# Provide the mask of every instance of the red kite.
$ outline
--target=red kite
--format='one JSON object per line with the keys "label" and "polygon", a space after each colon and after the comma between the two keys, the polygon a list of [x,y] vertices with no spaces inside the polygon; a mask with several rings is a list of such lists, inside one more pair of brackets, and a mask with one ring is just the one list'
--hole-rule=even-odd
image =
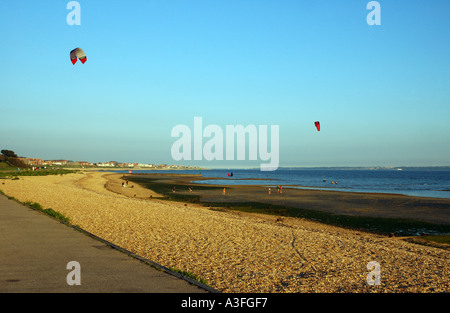
{"label": "red kite", "polygon": [[318,131],[320,131],[320,125],[319,121],[317,121],[314,123]]}

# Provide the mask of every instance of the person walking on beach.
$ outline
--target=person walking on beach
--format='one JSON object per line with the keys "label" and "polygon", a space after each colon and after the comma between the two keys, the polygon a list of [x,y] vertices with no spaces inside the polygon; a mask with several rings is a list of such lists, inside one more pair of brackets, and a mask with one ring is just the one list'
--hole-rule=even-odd
{"label": "person walking on beach", "polygon": [[223,191],[224,196],[226,193],[226,188],[224,186]]}
{"label": "person walking on beach", "polygon": [[269,186],[268,191],[268,193],[271,194],[271,188]]}
{"label": "person walking on beach", "polygon": [[280,186],[280,195],[282,192],[282,186]]}

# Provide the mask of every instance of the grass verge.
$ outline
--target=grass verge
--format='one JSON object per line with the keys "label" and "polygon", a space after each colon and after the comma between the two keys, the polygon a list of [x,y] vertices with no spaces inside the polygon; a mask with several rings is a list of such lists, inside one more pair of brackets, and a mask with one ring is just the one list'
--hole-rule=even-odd
{"label": "grass verge", "polygon": [[205,279],[198,277],[194,274],[192,272],[179,270],[175,268],[171,267],[169,267],[169,270],[176,272],[184,276],[201,283],[205,285],[208,285],[208,283]]}
{"label": "grass verge", "polygon": [[77,172],[76,170],[56,169],[44,169],[46,170],[41,169],[41,170],[34,171],[30,170],[12,171],[0,171],[0,178],[9,178],[16,179],[22,176],[38,176],[59,175],[63,175]]}
{"label": "grass verge", "polygon": [[23,202],[23,204],[32,209],[39,211],[56,219],[63,223],[71,225],[70,224],[70,218],[69,218],[65,216],[61,213],[50,208],[44,209],[42,207],[39,203],[33,202],[27,201],[29,202]]}

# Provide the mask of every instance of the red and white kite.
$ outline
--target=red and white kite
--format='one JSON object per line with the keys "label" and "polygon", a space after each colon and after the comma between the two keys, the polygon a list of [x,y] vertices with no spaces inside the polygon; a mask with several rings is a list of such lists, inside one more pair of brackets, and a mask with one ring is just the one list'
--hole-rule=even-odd
{"label": "red and white kite", "polygon": [[87,59],[85,54],[83,50],[80,48],[76,48],[70,52],[70,58],[73,65],[77,62],[77,57],[83,64],[85,63]]}

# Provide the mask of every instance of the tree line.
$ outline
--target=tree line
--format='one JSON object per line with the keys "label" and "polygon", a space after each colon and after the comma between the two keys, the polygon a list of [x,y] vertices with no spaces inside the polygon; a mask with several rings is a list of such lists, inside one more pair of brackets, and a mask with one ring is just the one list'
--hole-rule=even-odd
{"label": "tree line", "polygon": [[0,162],[4,162],[8,164],[9,166],[23,168],[29,167],[21,160],[20,160],[15,152],[11,150],[4,149],[0,151],[1,153],[0,158]]}

